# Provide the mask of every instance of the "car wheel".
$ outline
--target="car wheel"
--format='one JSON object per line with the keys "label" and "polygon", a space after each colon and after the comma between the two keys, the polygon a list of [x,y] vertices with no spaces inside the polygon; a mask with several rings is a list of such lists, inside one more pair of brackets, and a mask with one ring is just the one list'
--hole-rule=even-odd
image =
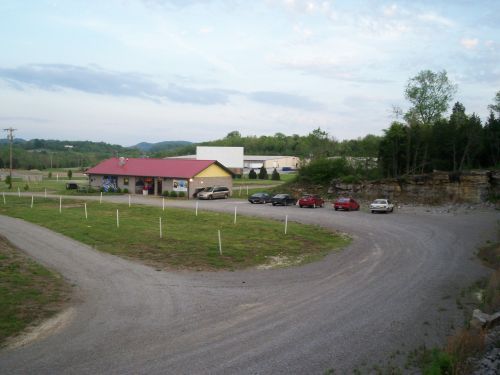
{"label": "car wheel", "polygon": [[213,195],[210,195],[209,198],[209,200],[213,200]]}
{"label": "car wheel", "polygon": [[301,208],[303,208],[303,206],[301,205],[298,206]]}
{"label": "car wheel", "polygon": [[390,212],[392,213],[394,209],[395,208],[391,208]]}
{"label": "car wheel", "polygon": [[226,193],[224,196],[224,199],[228,199],[229,197],[228,193],[227,195]]}
{"label": "car wheel", "polygon": [[335,207],[334,210],[337,211],[338,211],[338,208]]}
{"label": "car wheel", "polygon": [[371,213],[374,214],[376,212],[373,210],[371,210]]}
{"label": "car wheel", "polygon": [[275,206],[277,204],[273,202],[272,205]]}

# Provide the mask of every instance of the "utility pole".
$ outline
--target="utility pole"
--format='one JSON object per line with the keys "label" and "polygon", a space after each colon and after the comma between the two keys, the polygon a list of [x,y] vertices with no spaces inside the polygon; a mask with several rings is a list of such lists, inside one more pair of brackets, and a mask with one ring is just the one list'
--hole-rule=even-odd
{"label": "utility pole", "polygon": [[8,132],[8,134],[7,138],[9,139],[10,147],[10,174],[9,172],[10,180],[9,189],[12,189],[12,148],[14,136],[13,138],[13,132],[18,129],[14,129],[11,127],[9,128],[3,129],[3,130]]}

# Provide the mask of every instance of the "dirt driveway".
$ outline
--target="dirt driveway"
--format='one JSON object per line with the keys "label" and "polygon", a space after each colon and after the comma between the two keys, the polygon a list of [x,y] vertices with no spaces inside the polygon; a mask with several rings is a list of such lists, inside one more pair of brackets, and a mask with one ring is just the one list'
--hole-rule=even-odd
{"label": "dirt driveway", "polygon": [[[78,301],[73,318],[63,330],[25,347],[0,351],[0,372],[8,374],[30,373],[45,374],[93,374],[97,373],[172,374],[321,374],[331,368],[342,374],[362,364],[373,364],[395,352],[408,350],[424,343],[429,346],[442,343],[451,325],[458,326],[463,322],[462,312],[456,308],[455,297],[460,290],[488,272],[473,257],[476,246],[487,239],[494,239],[500,215],[493,210],[455,215],[398,212],[386,215],[373,215],[363,212],[335,212],[330,208],[306,209],[252,205],[241,200],[199,202],[199,209],[212,209],[232,212],[237,204],[239,214],[259,215],[316,224],[352,233],[354,243],[341,253],[330,255],[322,261],[296,268],[273,270],[249,270],[238,272],[198,273],[190,272],[159,272],[148,267],[95,251],[89,247],[47,230],[12,218],[0,217],[0,232],[16,245],[44,264],[56,269],[74,284]],[[134,202],[161,205],[160,199],[134,197]],[[194,209],[194,201],[167,203]],[[114,201],[127,202],[127,197],[110,197]]]}

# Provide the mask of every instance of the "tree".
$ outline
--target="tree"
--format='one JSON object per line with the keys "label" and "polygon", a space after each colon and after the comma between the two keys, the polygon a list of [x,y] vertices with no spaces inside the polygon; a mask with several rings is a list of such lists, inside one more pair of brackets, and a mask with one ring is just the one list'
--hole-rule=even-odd
{"label": "tree", "polygon": [[500,117],[500,91],[498,91],[495,96],[494,101],[496,103],[488,105],[488,107],[491,111],[496,112],[498,117]]}
{"label": "tree", "polygon": [[280,175],[276,168],[273,169],[275,170],[273,170],[271,179],[274,180],[280,180]]}
{"label": "tree", "polygon": [[68,179],[71,179],[72,177],[72,170],[70,170],[72,169],[68,170],[67,175]]}
{"label": "tree", "polygon": [[380,144],[379,158],[383,168],[387,173],[390,176],[396,177],[402,174],[403,166],[405,164],[405,160],[404,156],[408,154],[404,152],[405,148],[404,146],[407,141],[407,127],[403,124],[399,122],[393,122],[390,128],[383,131],[385,135]]}
{"label": "tree", "polygon": [[266,180],[268,179],[268,175],[267,170],[264,166],[263,164],[259,172],[258,178],[262,180]]}
{"label": "tree", "polygon": [[257,179],[257,175],[254,169],[251,169],[248,176],[249,179]]}
{"label": "tree", "polygon": [[409,80],[405,92],[405,97],[412,105],[407,115],[412,115],[423,124],[429,125],[437,120],[447,111],[449,104],[453,97],[456,91],[456,85],[450,82],[445,70],[436,73],[429,70],[425,70]]}
{"label": "tree", "polygon": [[484,129],[483,144],[484,150],[486,154],[485,158],[485,162],[490,165],[494,166],[498,166],[500,163],[500,118],[495,118],[493,112],[490,112],[490,115],[485,125]]}

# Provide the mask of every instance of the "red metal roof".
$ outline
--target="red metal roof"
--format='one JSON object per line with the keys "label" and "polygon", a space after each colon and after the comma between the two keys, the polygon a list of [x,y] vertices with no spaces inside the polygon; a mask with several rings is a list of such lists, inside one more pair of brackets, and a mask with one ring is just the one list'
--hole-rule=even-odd
{"label": "red metal roof", "polygon": [[214,160],[171,159],[135,158],[124,158],[120,164],[120,158],[110,158],[87,170],[86,174],[112,175],[129,176],[156,177],[164,177],[191,178],[215,163],[225,168]]}

